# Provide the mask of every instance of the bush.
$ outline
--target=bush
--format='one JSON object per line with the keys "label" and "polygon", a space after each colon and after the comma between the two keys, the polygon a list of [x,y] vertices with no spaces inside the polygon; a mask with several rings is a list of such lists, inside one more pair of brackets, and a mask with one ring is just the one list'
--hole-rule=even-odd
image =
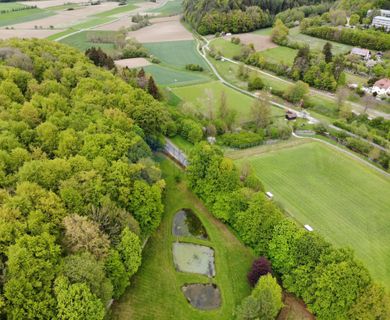
{"label": "bush", "polygon": [[229,147],[242,149],[255,146],[262,144],[264,140],[264,136],[261,134],[251,132],[243,131],[242,132],[236,133],[226,133],[221,136],[220,135],[219,142],[221,144]]}
{"label": "bush", "polygon": [[239,37],[232,37],[231,39],[231,43],[238,45],[242,42],[241,41]]}
{"label": "bush", "polygon": [[265,257],[263,256],[254,261],[252,265],[251,269],[247,275],[248,281],[253,288],[257,283],[260,277],[269,273],[272,274],[272,270],[270,261]]}
{"label": "bush", "polygon": [[194,144],[202,140],[203,136],[203,132],[202,127],[200,124],[193,120],[189,119],[185,119],[181,121],[181,134],[185,139]]}
{"label": "bush", "polygon": [[260,90],[264,88],[264,84],[261,78],[256,76],[256,77],[251,78],[249,82],[248,83],[248,90],[251,91]]}
{"label": "bush", "polygon": [[202,72],[204,70],[203,67],[197,64],[188,64],[184,67],[188,70],[193,71],[197,71]]}

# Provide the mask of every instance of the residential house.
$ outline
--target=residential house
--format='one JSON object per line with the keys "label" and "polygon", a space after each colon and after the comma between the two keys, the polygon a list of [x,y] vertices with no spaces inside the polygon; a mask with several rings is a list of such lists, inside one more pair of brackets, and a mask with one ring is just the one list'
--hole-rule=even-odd
{"label": "residential house", "polygon": [[355,47],[351,50],[351,54],[356,55],[366,60],[369,60],[371,57],[371,53],[368,49],[364,49]]}
{"label": "residential house", "polygon": [[386,78],[384,78],[375,82],[375,83],[372,88],[372,93],[375,95],[379,96],[383,96],[387,95],[390,96],[390,79]]}

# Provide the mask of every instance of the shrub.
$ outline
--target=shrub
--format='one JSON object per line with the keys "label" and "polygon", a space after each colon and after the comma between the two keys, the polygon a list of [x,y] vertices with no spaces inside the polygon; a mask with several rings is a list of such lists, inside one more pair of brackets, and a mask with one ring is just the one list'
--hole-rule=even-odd
{"label": "shrub", "polygon": [[184,67],[188,70],[193,71],[197,71],[202,72],[204,70],[203,67],[197,64],[188,64]]}
{"label": "shrub", "polygon": [[257,283],[260,277],[269,273],[271,274],[272,272],[271,264],[269,260],[266,257],[262,256],[254,261],[251,268],[247,276],[248,281],[253,288]]}
{"label": "shrub", "polygon": [[224,134],[220,137],[219,142],[223,145],[234,148],[238,148],[241,149],[251,147],[262,144],[264,140],[264,138],[263,134],[256,133],[244,131],[243,132],[235,133],[226,133]]}
{"label": "shrub", "polygon": [[264,88],[264,84],[261,78],[256,76],[251,79],[250,80],[248,83],[248,90],[251,91],[260,90]]}

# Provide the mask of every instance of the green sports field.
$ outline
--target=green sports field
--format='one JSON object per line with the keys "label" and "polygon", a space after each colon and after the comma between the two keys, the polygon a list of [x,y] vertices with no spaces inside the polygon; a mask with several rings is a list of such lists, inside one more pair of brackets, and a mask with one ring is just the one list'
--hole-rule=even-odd
{"label": "green sports field", "polygon": [[151,54],[155,56],[159,59],[164,63],[172,66],[184,68],[186,64],[196,64],[201,65],[204,69],[208,69],[207,65],[204,60],[197,51],[196,46],[196,42],[192,40],[186,40],[184,41],[175,41],[152,43],[148,43],[142,44],[147,48]]}
{"label": "green sports field", "polygon": [[373,277],[390,288],[390,179],[364,164],[320,142],[311,142],[295,144],[294,139],[292,145],[287,144],[280,148],[275,145],[275,150],[268,150],[264,152],[258,149],[259,154],[240,154],[239,164],[244,158],[250,162],[255,172],[265,185],[267,190],[273,192],[275,201],[279,202],[291,215],[301,223],[310,225],[335,244],[341,246],[348,246],[354,249],[357,256],[369,269]]}

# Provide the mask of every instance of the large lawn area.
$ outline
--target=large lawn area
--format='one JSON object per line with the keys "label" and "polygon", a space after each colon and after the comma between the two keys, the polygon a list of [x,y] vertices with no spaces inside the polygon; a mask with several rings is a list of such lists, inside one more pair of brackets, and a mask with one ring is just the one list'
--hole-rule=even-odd
{"label": "large lawn area", "polygon": [[309,45],[311,49],[319,51],[322,51],[323,47],[324,46],[326,42],[330,42],[332,45],[332,52],[335,54],[344,54],[349,52],[352,48],[352,46],[344,44],[317,38],[300,33],[299,28],[300,27],[296,27],[291,29],[290,28],[289,37],[290,39],[294,41],[303,42],[308,45]]}
{"label": "large lawn area", "polygon": [[158,84],[164,86],[168,86],[188,85],[206,82],[210,81],[209,77],[202,73],[196,72],[185,71],[173,69],[165,66],[157,65],[151,65],[143,68],[148,73],[152,74],[152,75]]}
{"label": "large lawn area", "polygon": [[159,59],[164,63],[170,65],[184,68],[188,64],[194,64],[201,65],[205,69],[209,69],[203,58],[201,57],[196,48],[196,42],[191,40],[186,40],[184,41],[172,41],[166,42],[148,43],[142,44],[147,48],[151,54],[155,56]]}
{"label": "large lawn area", "polygon": [[[113,305],[113,319],[129,319],[135,320],[156,319],[161,320],[178,319],[204,320],[209,319],[231,319],[234,310],[244,297],[250,294],[250,288],[246,279],[246,275],[254,258],[253,253],[241,243],[229,229],[221,222],[215,219],[206,209],[203,205],[187,188],[182,171],[169,160],[159,158],[167,185],[165,196],[165,210],[162,222],[159,228],[150,238],[144,250],[142,264],[139,271],[132,279],[132,284],[121,300]],[[212,247],[215,251],[216,276],[210,279],[205,276],[194,274],[177,272],[173,263],[172,244],[180,239],[172,235],[172,223],[175,213],[183,208],[190,208],[196,213],[205,227],[210,240],[190,240],[190,241]],[[211,283],[217,284],[221,291],[222,301],[222,306],[218,309],[211,311],[200,311],[190,306],[181,291],[182,285],[190,283]],[[175,181],[175,176],[181,176],[183,180],[179,183]],[[187,237],[179,240],[188,241]]]}
{"label": "large lawn area", "polygon": [[211,92],[214,100],[215,101],[211,103],[215,106],[215,111],[217,110],[221,96],[222,92],[224,91],[226,95],[228,104],[229,107],[237,111],[238,120],[243,121],[248,120],[251,106],[254,99],[238,92],[222,84],[218,81],[208,83],[190,86],[173,88],[173,92],[180,98],[184,101],[191,102],[195,106],[201,109],[205,108],[206,103],[206,99],[208,99],[207,91]]}
{"label": "large lawn area", "polygon": [[275,198],[293,217],[303,224],[308,224],[338,246],[348,246],[353,248],[358,258],[362,260],[369,269],[375,279],[390,287],[390,179],[364,164],[328,146],[318,142],[297,143],[292,139],[292,145],[285,143],[282,148],[275,146],[263,152],[262,148],[258,148],[256,153],[240,154],[239,164],[244,158],[250,162],[255,172]]}
{"label": "large lawn area", "polygon": [[268,61],[274,63],[281,63],[285,64],[291,67],[293,63],[295,58],[298,51],[295,49],[279,46],[281,47],[272,48],[261,52],[262,56],[264,56],[267,60]]}
{"label": "large lawn area", "polygon": [[241,49],[240,45],[234,44],[230,41],[226,40],[222,38],[217,38],[211,42],[210,46],[213,46],[216,50],[217,52],[221,52],[222,55],[226,57],[231,59],[235,56],[239,55],[241,51]]}

